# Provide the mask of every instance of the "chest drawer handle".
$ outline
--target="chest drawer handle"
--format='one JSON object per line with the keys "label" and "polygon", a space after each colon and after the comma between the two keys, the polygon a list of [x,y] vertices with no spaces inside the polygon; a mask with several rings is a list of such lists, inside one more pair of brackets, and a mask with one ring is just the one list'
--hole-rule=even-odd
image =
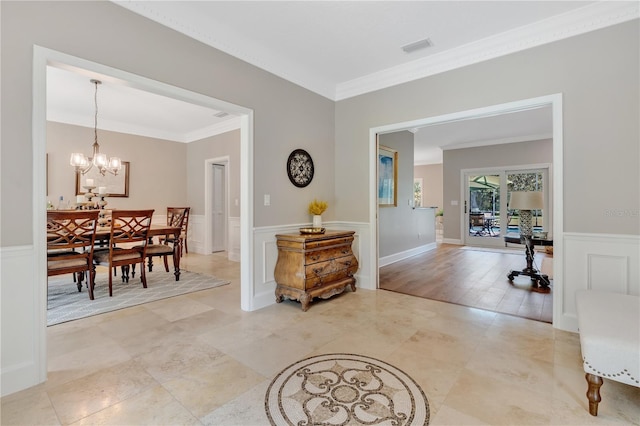
{"label": "chest drawer handle", "polygon": [[313,271],[316,274],[318,274],[323,271],[324,268],[314,268]]}
{"label": "chest drawer handle", "polygon": [[352,262],[350,260],[345,262],[344,261],[344,265],[348,267],[349,266],[350,266]]}
{"label": "chest drawer handle", "polygon": [[320,258],[320,256],[318,255],[314,255],[309,258],[313,261],[319,260]]}
{"label": "chest drawer handle", "polygon": [[340,252],[343,254],[349,254],[350,252],[350,250],[349,249],[345,249]]}

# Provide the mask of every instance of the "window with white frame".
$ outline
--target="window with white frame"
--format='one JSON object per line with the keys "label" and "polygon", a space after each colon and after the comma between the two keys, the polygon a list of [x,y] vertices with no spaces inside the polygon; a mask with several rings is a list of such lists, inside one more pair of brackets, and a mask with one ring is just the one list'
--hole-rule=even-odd
{"label": "window with white frame", "polygon": [[414,178],[414,188],[413,192],[414,198],[414,207],[422,207],[423,203],[423,178]]}

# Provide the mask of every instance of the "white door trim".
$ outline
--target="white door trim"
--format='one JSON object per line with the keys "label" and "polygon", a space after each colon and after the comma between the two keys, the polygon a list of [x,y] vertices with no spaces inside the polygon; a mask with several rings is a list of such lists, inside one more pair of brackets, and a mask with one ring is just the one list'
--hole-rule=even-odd
{"label": "white door trim", "polygon": [[229,192],[230,188],[229,183],[229,172],[230,156],[224,156],[205,160],[205,174],[204,178],[205,204],[205,222],[204,226],[205,238],[204,246],[205,254],[211,254],[213,245],[212,236],[212,214],[211,203],[212,201],[211,186],[213,175],[212,165],[217,164],[225,166],[224,176],[225,180],[224,184],[225,188],[225,219],[224,232],[225,250],[229,253],[227,230],[228,226],[227,222],[229,217],[230,197]]}
{"label": "white door trim", "polygon": [[36,265],[34,277],[38,290],[33,293],[33,301],[35,324],[32,329],[24,330],[25,335],[33,335],[35,358],[39,360],[35,375],[40,382],[46,380],[47,367],[46,354],[46,309],[47,305],[46,286],[46,247],[45,243],[46,203],[46,83],[47,65],[71,68],[77,68],[108,76],[141,90],[226,112],[240,116],[241,148],[241,216],[240,220],[241,236],[241,310],[250,311],[254,307],[253,250],[252,228],[253,218],[253,110],[248,108],[147,78],[111,67],[36,45],[33,50],[32,111],[32,133],[33,161],[32,165],[33,187],[33,242]]}

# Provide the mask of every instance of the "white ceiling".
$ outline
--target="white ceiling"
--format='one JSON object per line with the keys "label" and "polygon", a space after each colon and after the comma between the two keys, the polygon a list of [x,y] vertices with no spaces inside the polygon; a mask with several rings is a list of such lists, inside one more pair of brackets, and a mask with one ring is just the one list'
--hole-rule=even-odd
{"label": "white ceiling", "polygon": [[[640,17],[638,1],[492,1],[143,1],[113,1],[122,6],[333,100],[339,100],[420,78]],[[108,76],[102,76],[105,81],[98,89],[99,128],[187,142],[237,127],[238,117],[227,117],[231,122],[215,117],[218,112],[141,92],[109,80]],[[433,126],[416,132],[416,162],[422,164],[438,162],[439,149],[421,149],[420,145],[442,146],[453,144],[460,146],[476,141],[515,141],[535,135],[551,135],[547,113],[534,110],[464,124]],[[93,88],[86,73],[80,74],[53,68],[48,74],[48,117],[52,120],[93,127]],[[434,46],[406,54],[402,46],[428,37]]]}
{"label": "white ceiling", "polygon": [[87,127],[94,127],[95,119],[95,85],[91,82],[92,78],[101,81],[97,89],[98,129],[127,133],[180,142],[190,142],[239,127],[239,118],[231,115],[216,117],[221,112],[182,101],[139,90],[109,76],[69,67],[61,68],[53,66],[47,66],[47,120]]}

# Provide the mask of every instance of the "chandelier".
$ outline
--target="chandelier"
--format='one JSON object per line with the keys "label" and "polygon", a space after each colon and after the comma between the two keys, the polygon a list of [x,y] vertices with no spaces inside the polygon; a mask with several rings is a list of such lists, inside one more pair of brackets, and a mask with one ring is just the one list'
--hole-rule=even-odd
{"label": "chandelier", "polygon": [[97,96],[98,86],[102,82],[95,79],[91,79],[90,82],[95,85],[95,90],[94,101],[95,105],[94,126],[94,135],[93,152],[92,157],[87,158],[81,153],[71,153],[70,165],[75,167],[77,173],[85,174],[95,166],[103,176],[108,172],[116,176],[118,172],[122,167],[122,160],[118,157],[107,158],[106,154],[100,152],[100,147],[98,143],[97,128],[98,111]]}

